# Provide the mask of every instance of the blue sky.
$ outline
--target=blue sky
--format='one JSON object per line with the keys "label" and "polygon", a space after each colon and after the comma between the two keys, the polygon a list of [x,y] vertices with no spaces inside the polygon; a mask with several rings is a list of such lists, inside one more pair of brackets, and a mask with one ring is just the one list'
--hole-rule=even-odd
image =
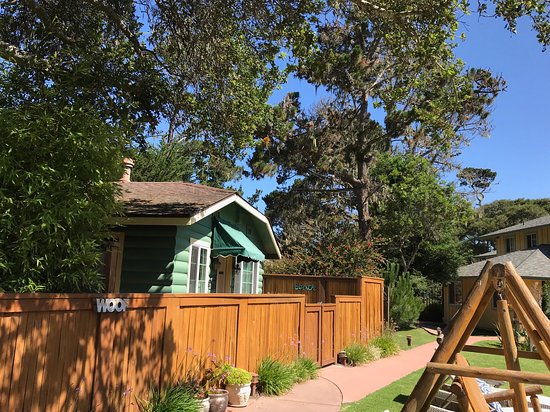
{"label": "blue sky", "polygon": [[[550,49],[544,53],[527,21],[519,23],[517,35],[507,31],[502,20],[470,16],[463,18],[462,30],[466,35],[466,40],[458,46],[457,54],[469,66],[490,69],[493,73],[502,75],[507,82],[507,91],[500,94],[494,104],[491,118],[492,130],[490,138],[477,137],[464,151],[457,161],[465,167],[480,167],[489,168],[497,172],[496,183],[485,197],[485,203],[500,199],[533,198],[550,197]],[[283,88],[274,93],[270,102],[276,103],[289,91],[299,91],[306,102],[313,102],[322,96],[304,82],[292,78]],[[264,179],[259,181],[242,180],[242,185],[245,197],[253,194],[256,189],[261,189],[265,195],[277,187],[273,179]],[[257,206],[262,210],[266,207],[261,200]]]}

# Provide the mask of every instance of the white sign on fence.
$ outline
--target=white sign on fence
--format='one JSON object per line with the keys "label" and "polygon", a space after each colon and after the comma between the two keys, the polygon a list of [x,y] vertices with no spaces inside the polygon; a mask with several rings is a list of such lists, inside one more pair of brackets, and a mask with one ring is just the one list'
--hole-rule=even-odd
{"label": "white sign on fence", "polygon": [[96,301],[96,312],[125,312],[129,302],[125,299],[119,298],[114,298],[102,299],[98,298]]}

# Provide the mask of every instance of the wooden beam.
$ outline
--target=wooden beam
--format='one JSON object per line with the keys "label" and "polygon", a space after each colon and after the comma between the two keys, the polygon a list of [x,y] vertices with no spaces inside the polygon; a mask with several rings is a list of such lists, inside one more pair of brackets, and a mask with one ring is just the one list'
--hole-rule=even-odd
{"label": "wooden beam", "polygon": [[[468,400],[470,406],[473,412],[489,412],[489,408],[484,398],[479,386],[474,378],[464,377],[460,376],[456,378],[460,382]],[[464,357],[460,353],[456,355],[456,363],[458,366],[469,367],[468,363]]]}
{"label": "wooden beam", "polygon": [[[449,333],[438,348],[432,358],[432,362],[439,363],[448,363],[461,349],[461,342],[468,338],[471,334],[476,325],[472,325],[474,316],[480,308],[484,310],[482,303],[487,292],[494,289],[490,281],[490,270],[493,263],[487,262],[484,267],[474,286],[459,311],[451,321],[449,327]],[[423,373],[402,409],[402,412],[417,412],[427,410],[432,399],[443,381],[442,377],[435,373],[426,369]]]}
{"label": "wooden beam", "polygon": [[[505,300],[499,300],[497,303],[497,313],[502,339],[503,348],[507,369],[519,371],[520,367],[519,359],[517,355],[517,349],[512,325],[508,307],[508,302]],[[528,412],[528,408],[526,395],[524,385],[520,383],[510,382],[510,386],[514,393],[513,403],[515,412]]]}
{"label": "wooden beam", "polygon": [[[505,390],[501,390],[483,395],[487,403],[498,402],[509,400],[513,399],[514,393],[514,389],[507,389]],[[533,385],[525,387],[525,391],[528,396],[532,396],[538,394],[542,394],[543,392],[541,385]]]}
{"label": "wooden beam", "polygon": [[[500,348],[493,348],[485,347],[470,345],[465,345],[462,350],[462,352],[470,352],[487,354],[504,356],[504,351]],[[542,359],[539,353],[537,352],[524,351],[518,350],[517,353],[519,358],[531,359],[538,360]]]}
{"label": "wooden beam", "polygon": [[542,409],[539,398],[535,395],[531,396],[531,402],[532,410],[535,412],[542,412]]}
{"label": "wooden beam", "polygon": [[[454,362],[456,354],[460,352],[483,315],[489,303],[492,299],[494,288],[488,288],[485,293],[480,302],[466,329],[466,332],[463,336],[459,337],[459,341],[449,362]],[[419,411],[425,412],[429,409],[432,399],[434,398],[442,384],[446,380],[446,375],[441,375],[438,379],[429,394],[428,399]]]}
{"label": "wooden beam", "polygon": [[512,263],[507,261],[505,268],[507,287],[512,290],[516,298],[539,332],[542,338],[548,346],[550,343],[550,322],[544,313],[536,300],[523,280],[516,271]]}
{"label": "wooden beam", "polygon": [[437,374],[454,375],[477,378],[486,379],[502,380],[510,382],[527,383],[545,385],[550,385],[550,374],[546,373],[540,373],[521,371],[517,371],[503,370],[495,368],[475,367],[470,366],[466,367],[433,362],[429,362],[427,365],[426,370],[433,374]]}
{"label": "wooden beam", "polygon": [[450,387],[450,392],[456,396],[458,403],[458,412],[473,412],[468,399],[463,389],[462,383],[455,379]]}
{"label": "wooden beam", "polygon": [[515,295],[512,290],[508,290],[507,296],[510,301],[512,308],[520,320],[531,340],[537,349],[540,358],[544,361],[546,366],[550,371],[550,351],[547,345],[544,341],[522,306],[517,300]]}

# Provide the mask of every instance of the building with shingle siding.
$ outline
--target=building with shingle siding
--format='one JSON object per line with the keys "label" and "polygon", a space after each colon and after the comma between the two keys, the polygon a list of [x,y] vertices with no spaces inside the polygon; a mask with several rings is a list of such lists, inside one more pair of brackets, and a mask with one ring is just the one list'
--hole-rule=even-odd
{"label": "building with shingle siding", "polygon": [[262,293],[263,260],[280,258],[280,252],[268,219],[234,191],[183,182],[131,182],[130,177],[132,163],[126,162],[126,174],[119,183],[124,211],[124,217],[117,219],[113,239],[105,260],[107,287],[108,292],[191,293]]}
{"label": "building with shingle siding", "polygon": [[[525,281],[536,300],[541,304],[542,300],[542,291],[544,282],[550,282],[550,215],[548,215],[495,231],[482,236],[481,239],[493,241],[496,250],[477,257],[483,260],[458,268],[458,279],[444,288],[444,321],[448,323],[460,307],[464,299],[472,288],[486,262],[490,260],[493,264],[511,261],[517,271]],[[496,295],[479,322],[478,326],[487,329],[494,329],[497,322],[496,303]]]}

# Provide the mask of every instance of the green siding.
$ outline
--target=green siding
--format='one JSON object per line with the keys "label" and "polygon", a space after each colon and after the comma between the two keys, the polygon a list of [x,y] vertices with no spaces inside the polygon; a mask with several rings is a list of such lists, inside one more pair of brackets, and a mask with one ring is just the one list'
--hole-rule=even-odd
{"label": "green siding", "polygon": [[[211,244],[213,217],[219,218],[232,224],[240,229],[259,249],[263,250],[261,239],[255,225],[256,218],[235,204],[231,204],[218,212],[214,216],[209,216],[190,226],[129,226],[124,228],[125,238],[120,292],[188,293],[188,277],[190,240],[194,239]],[[259,268],[258,291],[262,291],[264,270],[262,261]],[[211,261],[210,276],[216,276],[214,268],[215,259]]]}
{"label": "green siding", "polygon": [[259,266],[258,275],[258,293],[262,293],[263,289],[263,282],[264,266],[264,262],[260,262]]}
{"label": "green siding", "polygon": [[255,225],[256,218],[236,204],[231,204],[216,213],[216,216],[225,221],[229,222],[240,230],[261,250],[265,252],[261,239]]}
{"label": "green siding", "polygon": [[[174,259],[174,265],[172,289],[172,293],[187,293],[188,289],[189,252],[190,242],[191,238],[209,243],[211,243],[212,221],[210,216],[190,226],[178,226],[176,236]],[[210,273],[212,274],[212,269]]]}
{"label": "green siding", "polygon": [[174,266],[174,255],[176,226],[129,226],[124,229],[125,236],[120,291],[125,292],[136,292],[167,293],[171,292],[172,279]]}
{"label": "green siding", "polygon": [[[216,213],[216,216],[223,220],[230,222],[245,234],[260,250],[264,251],[263,245],[255,224],[257,220],[256,218],[236,204],[231,204]],[[263,289],[263,272],[264,274],[263,262],[261,262],[259,267],[258,290],[260,294]]]}

